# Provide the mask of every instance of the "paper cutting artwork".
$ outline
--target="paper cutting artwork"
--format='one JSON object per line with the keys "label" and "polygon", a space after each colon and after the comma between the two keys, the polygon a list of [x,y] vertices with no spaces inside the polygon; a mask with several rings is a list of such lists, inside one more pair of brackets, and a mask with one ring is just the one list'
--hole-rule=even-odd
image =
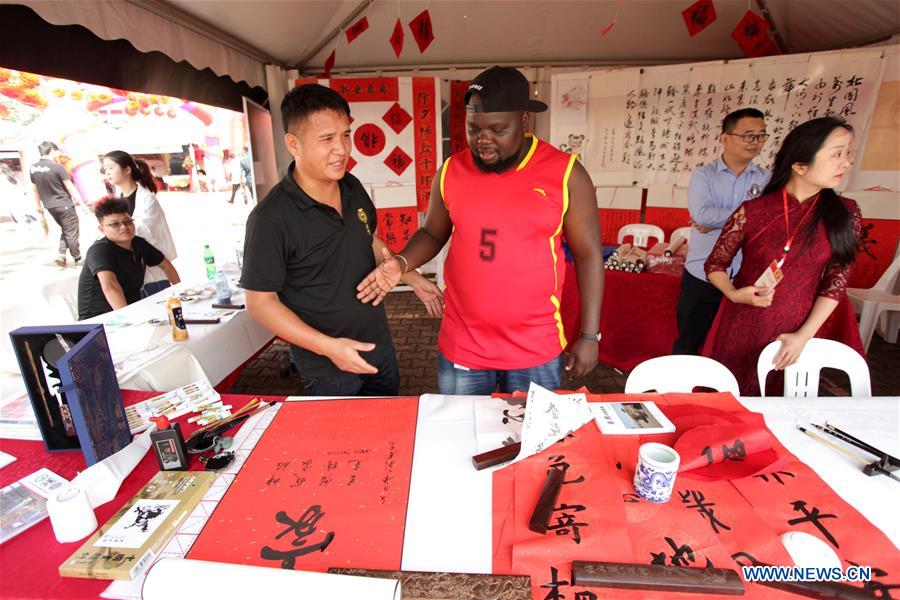
{"label": "paper cutting artwork", "polygon": [[329,567],[348,566],[373,569],[400,569],[418,405],[416,397],[386,400],[340,400],[285,403],[254,449],[187,556],[193,559],[311,571],[326,571]]}

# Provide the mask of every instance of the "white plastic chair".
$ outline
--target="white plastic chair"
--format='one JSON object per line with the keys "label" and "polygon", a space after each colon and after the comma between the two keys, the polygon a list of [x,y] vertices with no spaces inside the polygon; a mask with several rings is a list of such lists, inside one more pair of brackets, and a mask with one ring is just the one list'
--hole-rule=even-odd
{"label": "white plastic chair", "polygon": [[625,238],[629,235],[633,237],[633,245],[645,248],[650,247],[649,238],[655,238],[660,242],[665,242],[665,236],[663,230],[656,225],[640,223],[634,223],[623,226],[619,231],[617,237],[618,244],[622,244]]}
{"label": "white plastic chair", "polygon": [[[871,397],[871,385],[869,369],[863,357],[849,346],[833,340],[814,338],[808,341],[796,363],[784,369],[784,397],[818,397],[820,372],[823,367],[836,368],[849,374],[852,397]],[[764,348],[759,357],[757,366],[758,378],[761,396],[765,397],[765,383],[767,374],[773,369],[773,360],[780,348],[781,342],[773,341]]]}
{"label": "white plastic chair", "polygon": [[691,393],[695,387],[707,387],[723,392],[730,392],[736,397],[740,395],[738,382],[728,368],[711,358],[691,355],[673,355],[649,359],[639,364],[629,375],[625,385],[625,393],[640,393],[655,389],[658,393],[677,392]]}
{"label": "white plastic chair", "polygon": [[867,289],[861,288],[848,288],[847,293],[853,307],[860,314],[859,329],[864,349],[867,350],[880,317],[883,338],[890,343],[895,343],[900,325],[900,294],[896,293],[897,289],[898,277],[900,273],[900,244],[898,244],[893,260],[873,287]]}
{"label": "white plastic chair", "polygon": [[686,243],[690,243],[692,228],[693,227],[688,226],[675,229],[670,237],[670,245],[674,244],[679,238],[684,238]]}
{"label": "white plastic chair", "polygon": [[67,278],[53,281],[44,285],[42,289],[42,295],[47,303],[53,309],[56,314],[68,314],[73,322],[78,320],[77,291],[77,278]]}
{"label": "white plastic chair", "polygon": [[134,390],[159,391],[169,391],[200,380],[209,381],[208,377],[197,359],[191,352],[182,346],[174,346],[171,351],[157,357],[136,371],[119,380],[120,388]]}

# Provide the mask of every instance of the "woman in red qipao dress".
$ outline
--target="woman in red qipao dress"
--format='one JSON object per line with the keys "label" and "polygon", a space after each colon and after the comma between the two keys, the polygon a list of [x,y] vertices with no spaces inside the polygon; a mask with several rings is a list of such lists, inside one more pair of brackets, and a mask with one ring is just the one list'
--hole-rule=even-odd
{"label": "woman in red qipao dress", "polygon": [[[761,350],[774,339],[782,342],[773,367],[779,371],[796,362],[808,340],[814,336],[844,296],[851,266],[857,253],[861,229],[860,209],[853,200],[840,197],[833,191],[851,164],[852,127],[839,118],[823,117],[801,124],[788,134],[776,156],[771,180],[759,198],[746,201],[731,215],[705,264],[708,280],[725,295],[702,353],[726,365],[736,377],[743,395],[756,396],[760,394],[756,366]],[[782,276],[775,289],[754,285],[763,273],[779,263]],[[728,278],[727,269],[738,250],[743,250],[743,262],[733,281]],[[780,378],[774,387],[780,388],[784,380]]]}

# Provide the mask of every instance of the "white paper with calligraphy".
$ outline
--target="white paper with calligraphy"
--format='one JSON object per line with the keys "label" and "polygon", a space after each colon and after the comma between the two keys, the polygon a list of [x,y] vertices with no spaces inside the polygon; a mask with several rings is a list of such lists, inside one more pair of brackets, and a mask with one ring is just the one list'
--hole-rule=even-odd
{"label": "white paper with calligraphy", "polygon": [[473,401],[475,416],[476,438],[476,453],[480,454],[497,448],[515,443],[521,440],[522,423],[525,417],[525,397],[506,398],[480,397]]}
{"label": "white paper with calligraphy", "polygon": [[585,394],[581,393],[565,395],[559,395],[531,382],[528,392],[527,401],[521,436],[521,451],[512,463],[523,460],[546,449],[570,433],[575,431],[593,419]]}
{"label": "white paper with calligraphy", "polygon": [[[587,136],[591,151],[586,165],[596,185],[628,185],[623,174],[633,168],[633,182],[639,186],[664,185],[686,186],[693,169],[718,157],[720,150],[719,135],[723,117],[738,108],[755,107],[765,112],[770,137],[757,161],[768,168],[786,134],[798,124],[814,118],[833,114],[847,119],[856,131],[856,147],[863,147],[883,74],[885,62],[881,48],[771,57],[749,60],[591,72]],[[566,125],[553,121],[554,138],[564,134]],[[602,151],[604,135],[614,160],[609,161],[609,151]],[[630,77],[630,85],[623,87],[623,77]]]}

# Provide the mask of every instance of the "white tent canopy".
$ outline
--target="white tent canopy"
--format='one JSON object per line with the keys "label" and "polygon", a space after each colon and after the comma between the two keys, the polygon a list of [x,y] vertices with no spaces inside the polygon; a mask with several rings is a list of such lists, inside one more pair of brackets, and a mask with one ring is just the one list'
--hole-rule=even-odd
{"label": "white tent canopy", "polygon": [[[208,67],[218,74],[266,88],[265,63],[308,72],[321,71],[327,55],[336,50],[335,71],[475,67],[498,63],[524,66],[622,64],[652,64],[738,58],[743,54],[730,34],[751,5],[747,0],[713,0],[718,19],[694,37],[688,35],[681,13],[692,0],[437,0],[427,1],[362,0],[243,1],[223,0],[83,0],[76,2],[25,0],[43,19],[55,24],[80,24],[104,39],[126,39],[142,51],[160,51],[177,61],[186,60],[199,69]],[[788,54],[864,45],[900,33],[900,4],[895,0],[855,0],[851,3],[828,0],[755,0],[751,6],[758,15],[764,6]],[[414,42],[408,23],[427,6],[436,39],[422,54]],[[400,58],[395,56],[388,41],[398,16],[404,25],[405,42]],[[342,30],[365,15],[370,27],[351,45]],[[617,22],[605,36],[600,31],[615,18]]]}

